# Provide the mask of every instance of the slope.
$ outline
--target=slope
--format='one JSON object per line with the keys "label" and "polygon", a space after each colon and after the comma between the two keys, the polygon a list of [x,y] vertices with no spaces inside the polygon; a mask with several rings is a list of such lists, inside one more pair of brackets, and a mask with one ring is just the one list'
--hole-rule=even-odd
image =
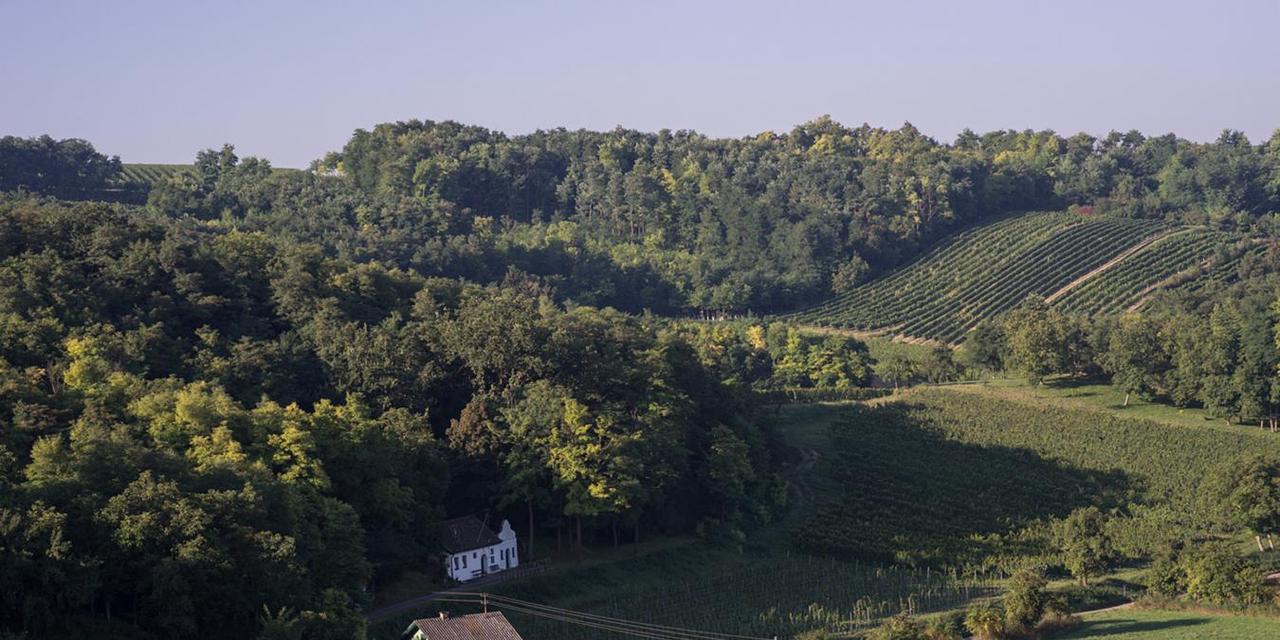
{"label": "slope", "polygon": [[1196,227],[1172,227],[1159,221],[1111,218],[1092,218],[1066,213],[1034,213],[1008,219],[961,233],[911,264],[880,279],[860,286],[817,306],[790,316],[793,320],[812,325],[880,332],[955,344],[976,325],[1015,307],[1034,294],[1066,310],[1088,314],[1120,312],[1163,284],[1182,283],[1222,265],[1210,264],[1215,248],[1231,240],[1227,234]]}

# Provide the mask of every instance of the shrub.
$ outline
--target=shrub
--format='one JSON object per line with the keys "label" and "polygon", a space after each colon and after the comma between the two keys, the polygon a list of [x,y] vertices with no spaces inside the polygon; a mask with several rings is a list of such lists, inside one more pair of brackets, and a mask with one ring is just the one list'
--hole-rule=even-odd
{"label": "shrub", "polygon": [[869,640],[926,640],[924,625],[904,612],[891,617],[880,626],[869,634]]}
{"label": "shrub", "polygon": [[955,613],[937,617],[928,623],[923,636],[927,640],[962,640],[965,636],[963,614]]}
{"label": "shrub", "polygon": [[1033,629],[1043,616],[1047,597],[1045,590],[1047,583],[1043,571],[1037,568],[1028,568],[1019,571],[1011,577],[1004,600],[1004,617],[1006,626],[1012,629]]}
{"label": "shrub", "polygon": [[1188,579],[1186,568],[1180,560],[1178,549],[1170,547],[1162,550],[1154,557],[1151,567],[1145,577],[1144,582],[1150,594],[1161,597],[1170,598],[1183,594],[1187,591]]}
{"label": "shrub", "polygon": [[1270,595],[1265,580],[1265,573],[1259,568],[1251,564],[1225,543],[1210,543],[1184,555],[1183,564],[1186,574],[1186,593],[1192,599],[1227,606],[1253,606],[1267,601]]}
{"label": "shrub", "polygon": [[979,603],[969,609],[965,616],[965,625],[969,632],[978,640],[998,640],[1004,636],[1006,628],[1004,615],[1000,608],[993,604],[987,603]]}

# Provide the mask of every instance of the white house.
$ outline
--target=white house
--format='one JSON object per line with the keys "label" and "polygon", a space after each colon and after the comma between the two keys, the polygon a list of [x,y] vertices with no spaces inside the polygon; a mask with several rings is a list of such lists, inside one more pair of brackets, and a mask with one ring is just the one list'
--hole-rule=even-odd
{"label": "white house", "polygon": [[517,536],[506,519],[502,521],[501,530],[495,534],[487,525],[474,515],[468,515],[443,522],[440,526],[440,541],[444,549],[446,569],[448,576],[462,583],[482,576],[517,567],[519,563],[517,547]]}

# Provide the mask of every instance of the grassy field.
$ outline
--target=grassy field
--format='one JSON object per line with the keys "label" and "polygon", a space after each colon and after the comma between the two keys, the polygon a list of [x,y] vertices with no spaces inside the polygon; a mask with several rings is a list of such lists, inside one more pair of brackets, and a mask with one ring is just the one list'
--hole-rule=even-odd
{"label": "grassy field", "polygon": [[1083,626],[1065,634],[1054,636],[1054,640],[1084,640],[1105,638],[1109,640],[1259,640],[1280,638],[1280,621],[1273,619],[1216,615],[1177,611],[1152,611],[1123,609],[1085,616]]}
{"label": "grassy field", "polygon": [[[1189,427],[1227,427],[1223,419],[1210,416],[1205,410],[1192,408],[1183,409],[1170,405],[1145,401],[1135,395],[1130,397],[1128,406],[1124,406],[1125,394],[1122,390],[1107,383],[1058,380],[1051,380],[1042,385],[1035,385],[1020,379],[998,378],[971,384],[949,386],[952,390],[978,394],[1000,399],[1029,404],[1040,404],[1067,409],[1093,411],[1116,417],[1149,420],[1164,424]],[[1238,430],[1240,425],[1229,427],[1231,431]]]}

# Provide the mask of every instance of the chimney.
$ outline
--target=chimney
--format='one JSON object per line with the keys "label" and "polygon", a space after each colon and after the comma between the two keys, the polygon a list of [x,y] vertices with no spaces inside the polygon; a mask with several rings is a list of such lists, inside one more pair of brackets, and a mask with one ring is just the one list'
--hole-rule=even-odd
{"label": "chimney", "polygon": [[449,614],[445,611],[440,611],[439,614],[439,619],[444,620],[448,619]]}

